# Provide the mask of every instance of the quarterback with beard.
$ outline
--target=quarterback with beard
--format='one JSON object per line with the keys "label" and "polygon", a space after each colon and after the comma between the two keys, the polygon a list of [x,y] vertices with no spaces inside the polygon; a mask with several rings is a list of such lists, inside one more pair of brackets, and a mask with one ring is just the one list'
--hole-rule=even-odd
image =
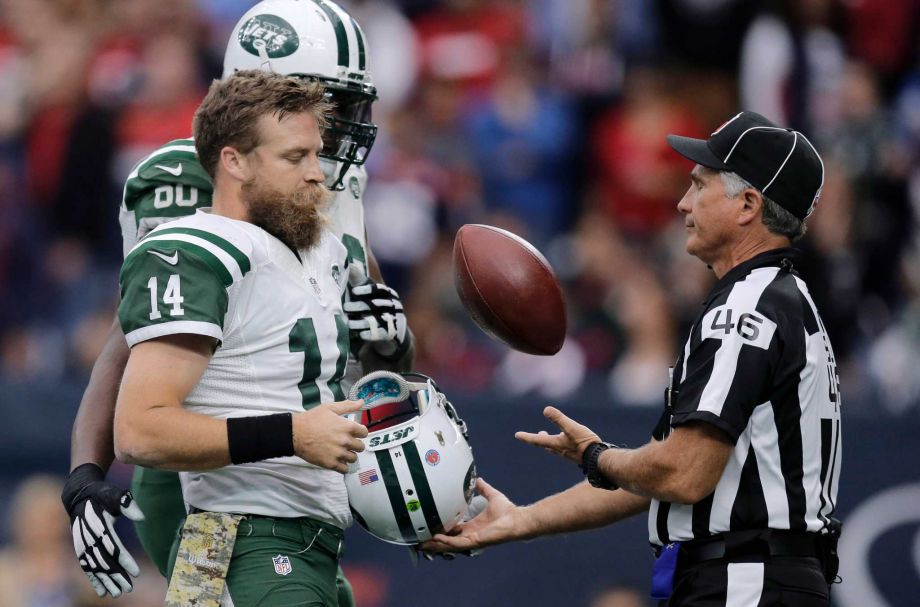
{"label": "quarterback with beard", "polygon": [[[414,351],[399,296],[384,284],[366,242],[362,197],[367,178],[363,165],[377,132],[371,120],[371,106],[377,95],[368,68],[365,38],[355,19],[332,1],[263,0],[241,17],[229,40],[224,63],[224,77],[244,69],[263,69],[321,83],[334,107],[322,134],[324,145],[318,159],[332,197],[326,208],[327,226],[345,248],[346,256],[340,275],[349,277],[343,318],[349,331],[344,341],[350,344],[348,376],[359,358],[365,372],[376,369],[408,370]],[[187,512],[176,472],[136,465],[131,493],[105,481],[105,473],[113,459],[112,421],[118,387],[129,352],[124,335],[117,321],[95,367],[73,426],[70,473],[62,497],[70,517],[78,560],[98,594],[117,596],[132,589],[131,577],[139,574],[138,567],[113,528],[114,519],[121,513],[134,520],[141,543],[161,574],[166,575],[170,551]],[[137,163],[125,183],[120,215],[125,255],[156,227],[196,213],[212,204],[212,179],[199,161],[193,138],[168,142]],[[278,193],[264,184],[246,184],[247,195],[268,202]],[[350,589],[340,571],[340,606],[354,605]],[[304,368],[319,355],[306,341],[298,354]],[[284,214],[279,208],[259,207],[256,213]],[[158,289],[169,289],[168,278]]]}
{"label": "quarterback with beard", "polygon": [[329,108],[322,85],[259,70],[245,70],[213,83],[195,116],[194,133],[200,161],[214,183],[212,208],[156,227],[127,254],[121,272],[119,318],[130,352],[118,397],[114,426],[115,454],[126,463],[181,471],[182,492],[189,511],[177,548],[166,604],[337,605],[336,579],[344,529],[352,522],[343,475],[362,449],[367,428],[343,416],[358,411],[362,402],[346,401],[341,386],[348,355],[348,327],[342,307],[348,274],[347,250],[325,226],[324,210],[328,196],[317,154],[323,145],[320,132]]}

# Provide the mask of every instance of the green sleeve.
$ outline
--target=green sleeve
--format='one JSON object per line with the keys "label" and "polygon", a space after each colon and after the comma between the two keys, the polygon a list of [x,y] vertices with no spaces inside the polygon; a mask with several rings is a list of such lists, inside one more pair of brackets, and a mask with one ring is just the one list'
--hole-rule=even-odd
{"label": "green sleeve", "polygon": [[228,307],[228,289],[233,280],[222,263],[209,250],[181,240],[165,240],[159,239],[143,243],[134,249],[124,262],[120,277],[121,299],[118,313],[120,322],[129,346],[164,335],[186,333],[210,336],[220,341],[223,337],[224,320]]}
{"label": "green sleeve", "polygon": [[164,145],[141,161],[126,179],[120,213],[125,254],[131,250],[138,241],[159,224],[193,214],[199,208],[211,207],[213,183],[199,162],[193,140],[176,140]]}

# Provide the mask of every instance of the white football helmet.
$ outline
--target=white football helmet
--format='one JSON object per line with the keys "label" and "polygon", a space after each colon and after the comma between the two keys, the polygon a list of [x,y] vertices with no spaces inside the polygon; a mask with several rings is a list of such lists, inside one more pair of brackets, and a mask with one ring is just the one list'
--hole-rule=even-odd
{"label": "white football helmet", "polygon": [[322,154],[329,189],[344,189],[344,176],[351,165],[363,165],[376,137],[377,127],[371,121],[371,106],[377,95],[367,64],[367,47],[361,27],[345,10],[330,0],[263,0],[244,14],[235,27],[228,43],[224,60],[224,78],[238,70],[251,69],[264,69],[287,75],[297,75],[324,83],[335,108],[330,123],[323,132],[324,148]]}
{"label": "white football helmet", "polygon": [[352,388],[349,396],[351,400],[364,399],[365,407],[360,420],[369,430],[368,437],[364,439],[366,450],[360,453],[345,479],[351,510],[358,523],[379,539],[399,545],[414,545],[430,539],[435,533],[449,530],[468,513],[476,478],[475,462],[467,438],[466,426],[444,394],[439,391],[431,378],[417,373],[398,374],[379,370],[359,379]]}

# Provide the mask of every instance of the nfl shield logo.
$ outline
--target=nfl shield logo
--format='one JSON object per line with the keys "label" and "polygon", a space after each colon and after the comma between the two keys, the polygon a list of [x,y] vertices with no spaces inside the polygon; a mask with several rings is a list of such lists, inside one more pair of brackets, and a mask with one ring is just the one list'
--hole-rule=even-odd
{"label": "nfl shield logo", "polygon": [[292,568],[290,560],[287,556],[283,556],[279,554],[278,556],[272,558],[273,563],[275,572],[280,575],[287,575],[292,572]]}

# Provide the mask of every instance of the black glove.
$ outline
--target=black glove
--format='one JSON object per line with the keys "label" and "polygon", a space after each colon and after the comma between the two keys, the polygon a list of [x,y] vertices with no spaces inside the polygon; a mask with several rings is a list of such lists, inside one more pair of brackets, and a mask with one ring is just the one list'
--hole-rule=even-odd
{"label": "black glove", "polygon": [[108,593],[115,598],[134,589],[130,578],[139,576],[139,568],[132,556],[124,547],[114,528],[115,517],[121,514],[134,521],[144,520],[144,516],[130,492],[105,482],[105,474],[99,466],[92,462],[77,467],[68,476],[62,492],[62,500],[71,520],[74,548],[81,567],[86,574],[97,594],[101,597]]}
{"label": "black glove", "polygon": [[397,292],[384,284],[378,283],[353,271],[350,276],[348,291],[348,299],[342,307],[348,318],[348,325],[351,332],[361,340],[372,345],[377,354],[389,360],[398,360],[408,351],[411,339],[401,301]]}

